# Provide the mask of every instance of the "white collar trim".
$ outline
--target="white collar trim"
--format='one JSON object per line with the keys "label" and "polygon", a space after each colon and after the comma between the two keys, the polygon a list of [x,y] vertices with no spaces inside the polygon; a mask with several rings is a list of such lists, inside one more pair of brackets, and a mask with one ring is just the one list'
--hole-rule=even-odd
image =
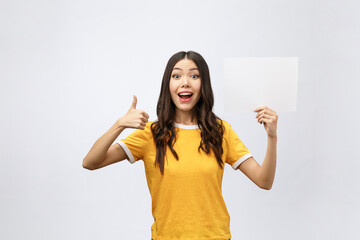
{"label": "white collar trim", "polygon": [[178,128],[185,129],[197,129],[200,127],[197,125],[187,125],[181,124],[174,122],[174,126]]}

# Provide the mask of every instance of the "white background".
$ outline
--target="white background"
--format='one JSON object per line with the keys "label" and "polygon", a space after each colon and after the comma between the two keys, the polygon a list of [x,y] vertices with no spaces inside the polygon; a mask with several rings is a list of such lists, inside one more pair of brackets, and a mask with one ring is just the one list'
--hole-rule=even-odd
{"label": "white background", "polygon": [[150,195],[146,183],[143,162],[132,164],[125,161],[94,171],[82,169],[82,160],[95,142],[130,106],[133,94],[138,95],[138,107],[148,112],[151,120],[156,119],[155,110],[162,76],[168,57],[181,50],[194,50],[202,54],[209,64],[215,97],[215,113],[229,122],[260,164],[264,159],[266,147],[266,134],[263,126],[257,123],[254,114],[225,115],[223,103],[223,59],[229,57],[299,57],[299,76],[297,112],[279,113],[278,130],[278,155],[275,181],[271,191],[261,190],[243,174],[226,165],[223,182],[223,193],[231,218],[232,240],[283,239],[359,239],[360,208],[359,143],[360,38],[359,17],[360,3],[356,1],[268,1],[129,1],[19,1],[1,0],[0,5],[0,105],[1,109],[0,128],[0,239],[49,239],[53,240],[74,239],[150,239],[150,229],[152,222]]}

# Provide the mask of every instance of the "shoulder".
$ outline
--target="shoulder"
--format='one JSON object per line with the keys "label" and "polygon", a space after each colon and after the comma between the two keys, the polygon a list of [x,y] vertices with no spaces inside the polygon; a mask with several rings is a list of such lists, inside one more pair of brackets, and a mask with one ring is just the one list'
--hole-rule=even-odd
{"label": "shoulder", "polygon": [[150,133],[153,131],[151,131],[153,123],[155,122],[151,121],[148,121],[146,124],[145,129],[142,131],[145,131],[146,133]]}
{"label": "shoulder", "polygon": [[155,122],[151,121],[149,121],[146,123],[146,127],[151,127],[151,125]]}
{"label": "shoulder", "polygon": [[234,130],[232,128],[230,123],[222,119],[220,120],[218,120],[221,125],[223,129],[223,139],[227,140],[228,139],[232,138],[233,136]]}
{"label": "shoulder", "polygon": [[224,131],[224,132],[230,129],[231,127],[231,125],[226,121],[222,119],[217,119],[217,121],[220,125],[221,126],[223,127]]}
{"label": "shoulder", "polygon": [[218,119],[219,124],[220,123],[222,123],[223,126],[226,127],[230,127],[230,124],[226,121],[223,119]]}

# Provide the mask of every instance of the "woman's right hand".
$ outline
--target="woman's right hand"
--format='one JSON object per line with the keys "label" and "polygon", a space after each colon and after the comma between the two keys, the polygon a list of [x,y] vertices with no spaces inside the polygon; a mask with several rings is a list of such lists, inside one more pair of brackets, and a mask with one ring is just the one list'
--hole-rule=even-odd
{"label": "woman's right hand", "polygon": [[131,106],[127,113],[125,115],[118,119],[118,123],[120,127],[129,128],[141,129],[144,130],[147,122],[148,122],[149,115],[144,111],[142,110],[136,109],[137,99],[137,98],[134,94],[133,99],[133,101]]}

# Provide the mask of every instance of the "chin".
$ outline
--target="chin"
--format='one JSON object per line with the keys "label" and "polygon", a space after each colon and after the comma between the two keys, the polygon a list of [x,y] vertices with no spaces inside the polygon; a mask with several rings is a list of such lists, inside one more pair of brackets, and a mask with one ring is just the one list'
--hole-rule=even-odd
{"label": "chin", "polygon": [[194,105],[188,106],[190,105],[185,106],[181,104],[179,104],[175,106],[179,109],[177,110],[179,110],[183,112],[190,112],[194,110],[196,106],[196,104]]}
{"label": "chin", "polygon": [[[177,103],[173,105],[177,106],[176,107],[179,111],[186,112],[190,112],[194,110],[198,101],[198,99],[195,104],[193,102],[192,104],[180,102],[180,101],[175,101],[172,99],[174,104],[175,102]],[[177,98],[176,100],[178,100]]]}
{"label": "chin", "polygon": [[179,108],[177,109],[183,112],[190,112],[194,109],[192,108]]}

